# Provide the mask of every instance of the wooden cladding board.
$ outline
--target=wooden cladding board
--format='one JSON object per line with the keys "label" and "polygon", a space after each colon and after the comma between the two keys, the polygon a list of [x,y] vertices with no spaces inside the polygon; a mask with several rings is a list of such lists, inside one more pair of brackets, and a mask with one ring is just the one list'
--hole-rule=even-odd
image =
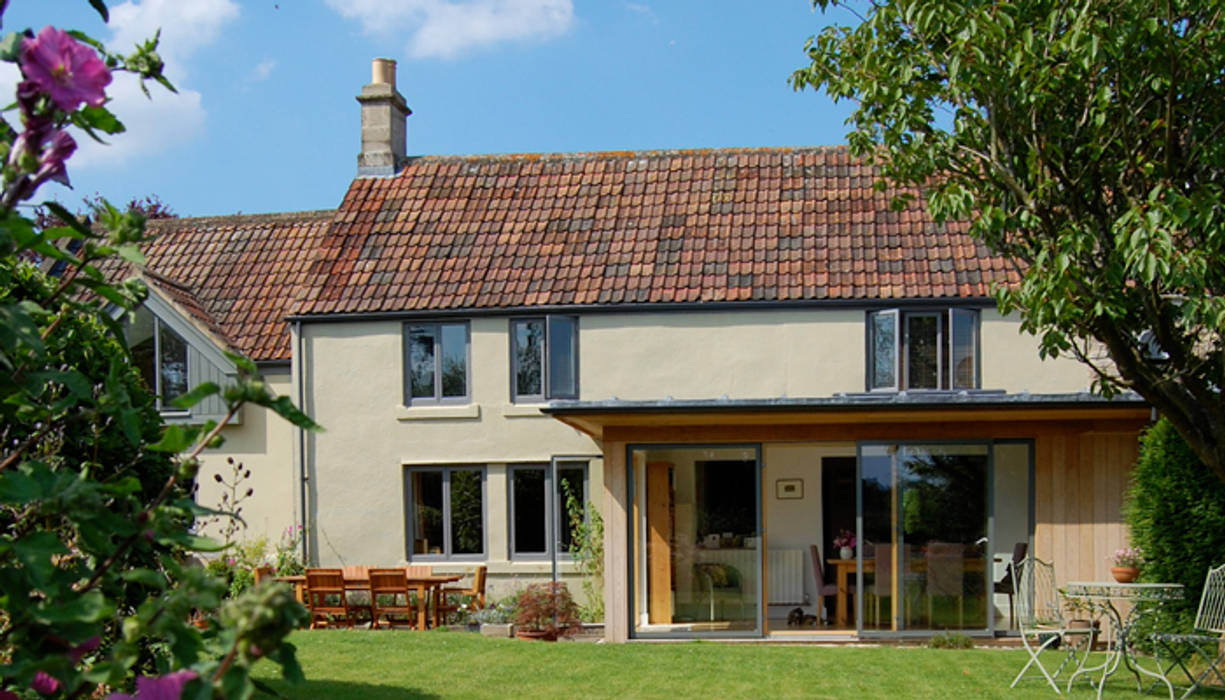
{"label": "wooden cladding board", "polygon": [[1138,454],[1138,436],[1136,432],[1109,433],[1060,434],[1040,436],[1035,440],[1035,516],[1034,553],[1037,558],[1054,562],[1058,584],[1062,585],[1068,581],[1109,580],[1112,553],[1129,542],[1122,516],[1122,504],[1129,474]]}
{"label": "wooden cladding board", "polygon": [[668,462],[648,462],[646,470],[647,492],[647,527],[648,531],[647,560],[649,606],[648,610],[649,622],[655,624],[672,623],[672,501],[670,481],[670,473],[673,465]]}

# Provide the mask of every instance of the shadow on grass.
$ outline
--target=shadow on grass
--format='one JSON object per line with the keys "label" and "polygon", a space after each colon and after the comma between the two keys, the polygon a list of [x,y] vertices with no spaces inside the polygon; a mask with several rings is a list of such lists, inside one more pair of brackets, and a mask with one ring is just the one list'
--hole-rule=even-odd
{"label": "shadow on grass", "polygon": [[[270,686],[287,698],[294,699],[303,699],[328,698],[332,700],[360,699],[367,700],[402,699],[437,700],[443,696],[411,688],[329,680],[308,680],[300,685],[290,685],[283,682],[268,682]],[[272,696],[257,692],[256,697],[267,698]]]}

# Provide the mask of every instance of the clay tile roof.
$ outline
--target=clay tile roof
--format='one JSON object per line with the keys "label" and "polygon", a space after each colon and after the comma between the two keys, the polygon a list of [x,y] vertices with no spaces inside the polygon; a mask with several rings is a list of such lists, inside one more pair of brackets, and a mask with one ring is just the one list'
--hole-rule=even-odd
{"label": "clay tile roof", "polygon": [[845,147],[792,148],[415,158],[396,177],[355,179],[305,271],[306,278],[291,314],[313,314],[487,309],[563,305],[689,303],[727,301],[877,300],[987,297],[993,281],[1016,282],[1016,271],[966,236],[964,224],[936,225],[916,206],[898,213],[888,206],[893,193],[873,191],[876,172],[851,158]]}
{"label": "clay tile roof", "polygon": [[147,282],[179,307],[202,328],[232,348],[259,362],[291,359],[290,334],[285,319],[306,278],[304,269],[335,214],[331,210],[282,214],[170,219],[150,221],[147,228],[156,238],[144,248],[148,268],[142,273]]}

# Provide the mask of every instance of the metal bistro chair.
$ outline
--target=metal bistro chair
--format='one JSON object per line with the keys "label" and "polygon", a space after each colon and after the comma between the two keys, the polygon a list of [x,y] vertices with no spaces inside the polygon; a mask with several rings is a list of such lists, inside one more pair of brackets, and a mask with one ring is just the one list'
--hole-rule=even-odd
{"label": "metal bistro chair", "polygon": [[[1168,666],[1161,664],[1160,669],[1165,682],[1170,682],[1169,672],[1176,668],[1180,669],[1191,684],[1181,698],[1186,698],[1199,688],[1212,673],[1221,684],[1225,684],[1225,678],[1222,674],[1222,663],[1225,659],[1222,644],[1225,640],[1225,565],[1208,570],[1192,634],[1170,634],[1160,633],[1150,636],[1156,645],[1158,660],[1163,656],[1171,660]],[[1197,677],[1187,665],[1197,655],[1207,666]]]}
{"label": "metal bistro chair", "polygon": [[[1071,663],[1078,670],[1083,664],[1091,647],[1093,629],[1071,629],[1067,627],[1062,614],[1061,598],[1055,584],[1054,566],[1029,556],[1020,567],[1010,567],[1014,587],[1016,619],[1023,644],[1030,658],[1010,685],[1013,689],[1033,666],[1037,669],[1057,694],[1062,694],[1055,680]],[[1063,659],[1053,675],[1044,667],[1040,657],[1043,652],[1058,650],[1061,646],[1067,650]],[[1084,653],[1077,659],[1077,651],[1082,645],[1069,643],[1070,638],[1089,636],[1083,645]]]}

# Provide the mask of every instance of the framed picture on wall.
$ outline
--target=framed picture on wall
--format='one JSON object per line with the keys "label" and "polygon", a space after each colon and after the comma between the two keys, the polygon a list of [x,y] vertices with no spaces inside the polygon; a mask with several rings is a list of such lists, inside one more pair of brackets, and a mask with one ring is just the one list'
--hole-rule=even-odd
{"label": "framed picture on wall", "polygon": [[803,498],[803,479],[782,479],[776,480],[776,499],[798,499]]}

